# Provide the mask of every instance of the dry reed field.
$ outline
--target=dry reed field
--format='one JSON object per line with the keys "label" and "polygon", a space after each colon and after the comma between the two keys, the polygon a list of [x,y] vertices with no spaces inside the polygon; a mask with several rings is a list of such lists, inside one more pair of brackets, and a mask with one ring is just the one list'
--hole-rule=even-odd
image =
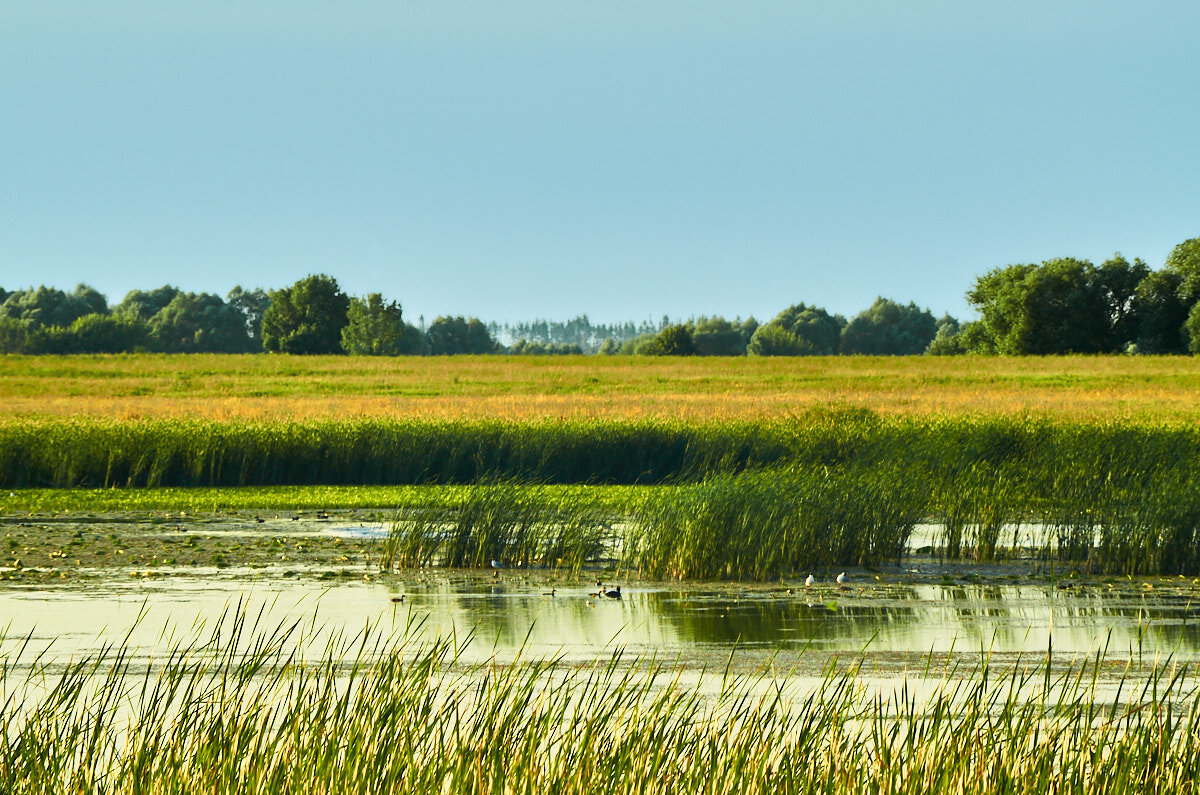
{"label": "dry reed field", "polygon": [[1200,420],[1200,364],[1191,357],[832,357],[782,358],[529,357],[301,357],[266,355],[115,355],[58,357],[0,357],[0,417],[104,417],[118,419],[174,417],[220,420],[257,420],[390,417],[440,419],[676,419],[688,421],[780,418],[818,406],[862,407],[885,416],[990,415],[1059,417],[1065,419]]}

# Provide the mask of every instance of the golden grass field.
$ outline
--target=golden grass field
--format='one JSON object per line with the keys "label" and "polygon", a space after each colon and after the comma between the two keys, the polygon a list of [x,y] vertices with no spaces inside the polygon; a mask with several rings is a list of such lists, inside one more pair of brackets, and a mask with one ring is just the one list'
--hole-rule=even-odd
{"label": "golden grass field", "polygon": [[257,420],[303,418],[422,417],[434,419],[661,418],[700,420],[777,418],[818,406],[863,407],[884,415],[1036,415],[1080,419],[1200,420],[1200,360],[1189,357],[906,357],[719,358],[587,357],[301,357],[266,355],[115,355],[59,357],[0,357],[0,417],[189,417],[222,420]]}

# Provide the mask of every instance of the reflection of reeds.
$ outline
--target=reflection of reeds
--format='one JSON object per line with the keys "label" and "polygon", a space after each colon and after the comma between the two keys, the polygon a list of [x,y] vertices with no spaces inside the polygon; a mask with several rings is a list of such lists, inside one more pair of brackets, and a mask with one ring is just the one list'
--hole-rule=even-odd
{"label": "reflection of reeds", "polygon": [[270,629],[234,614],[208,636],[175,644],[144,666],[120,646],[52,668],[43,657],[21,674],[15,653],[4,661],[0,785],[4,792],[339,792],[778,793],[821,792],[1094,793],[1192,792],[1200,759],[1200,703],[1192,676],[1156,668],[1143,680],[1123,679],[1102,693],[1095,677],[1103,658],[1059,674],[1046,665],[1001,670],[988,664],[924,681],[920,696],[914,680],[876,691],[863,687],[856,668],[829,671],[821,681],[805,683],[771,674],[708,673],[709,694],[688,684],[693,673],[648,660],[613,658],[589,667],[569,667],[550,660],[465,664],[451,642],[415,643],[411,635],[385,636],[368,629],[355,636],[308,642],[297,625]]}

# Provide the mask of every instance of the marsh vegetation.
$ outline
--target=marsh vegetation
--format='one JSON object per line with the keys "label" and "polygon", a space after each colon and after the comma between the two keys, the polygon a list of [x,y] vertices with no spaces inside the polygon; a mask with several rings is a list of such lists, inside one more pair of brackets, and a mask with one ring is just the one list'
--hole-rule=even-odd
{"label": "marsh vegetation", "polygon": [[1080,422],[1012,418],[886,419],[867,412],[825,411],[780,421],[708,423],[579,421],[522,423],[385,420],[236,423],[193,421],[14,420],[0,425],[0,486],[9,487],[229,487],[295,485],[459,486],[391,492],[396,521],[393,558],[402,565],[480,566],[493,559],[578,568],[610,555],[630,571],[656,577],[771,579],[816,566],[874,565],[906,556],[915,525],[932,524],[940,529],[927,546],[944,557],[988,561],[1018,552],[1101,573],[1193,574],[1200,570],[1200,431],[1187,424]]}
{"label": "marsh vegetation", "polygon": [[548,658],[471,662],[459,659],[463,641],[414,642],[403,625],[397,635],[372,627],[350,634],[316,634],[303,622],[274,626],[233,610],[209,628],[183,637],[146,665],[118,645],[60,665],[10,654],[4,661],[0,783],[6,792],[313,792],[465,792],[524,791],[645,793],[875,791],[902,792],[1189,792],[1200,760],[1200,706],[1193,669],[1164,662],[1139,679],[1102,677],[1103,655],[1054,667],[1049,659],[1001,666],[982,654],[966,669],[928,663],[921,688],[906,679],[882,690],[862,687],[858,665],[828,669],[823,677],[802,683],[771,667],[746,676],[717,668],[697,684],[696,673],[653,658],[623,659],[621,653],[580,668]]}

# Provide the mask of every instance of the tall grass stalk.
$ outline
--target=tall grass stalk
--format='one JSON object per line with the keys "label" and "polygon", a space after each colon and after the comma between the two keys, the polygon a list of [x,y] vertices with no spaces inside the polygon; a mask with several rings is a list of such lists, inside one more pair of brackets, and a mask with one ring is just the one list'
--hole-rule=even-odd
{"label": "tall grass stalk", "polygon": [[622,515],[611,508],[608,496],[589,489],[542,486],[500,481],[426,492],[418,506],[401,510],[383,543],[381,567],[387,571],[397,565],[407,567],[441,566],[481,568],[496,562],[505,567],[536,567],[578,572],[583,566],[599,564],[617,544],[613,518]]}
{"label": "tall grass stalk", "polygon": [[742,793],[872,792],[1193,793],[1200,764],[1200,704],[1193,670],[1159,667],[1142,679],[1121,679],[1115,698],[1098,683],[1099,655],[1090,665],[995,668],[985,659],[975,671],[952,670],[929,688],[902,680],[890,691],[864,687],[856,667],[832,669],[817,683],[770,674],[699,676],[714,688],[695,687],[696,674],[650,659],[626,660],[619,654],[589,667],[569,667],[552,659],[466,664],[457,656],[463,647],[447,640],[417,644],[410,634],[389,635],[369,627],[353,636],[308,634],[309,626],[262,627],[238,612],[208,637],[181,641],[146,665],[119,645],[55,669],[45,660],[4,660],[0,742],[0,787],[6,792],[371,792]]}
{"label": "tall grass stalk", "polygon": [[839,565],[870,565],[885,560],[897,560],[903,555],[913,528],[928,511],[928,496],[912,482],[893,472],[869,473],[822,467],[713,476],[703,483],[653,491],[638,510],[626,541],[625,564],[633,570],[655,577],[695,578],[770,579],[804,570]]}

